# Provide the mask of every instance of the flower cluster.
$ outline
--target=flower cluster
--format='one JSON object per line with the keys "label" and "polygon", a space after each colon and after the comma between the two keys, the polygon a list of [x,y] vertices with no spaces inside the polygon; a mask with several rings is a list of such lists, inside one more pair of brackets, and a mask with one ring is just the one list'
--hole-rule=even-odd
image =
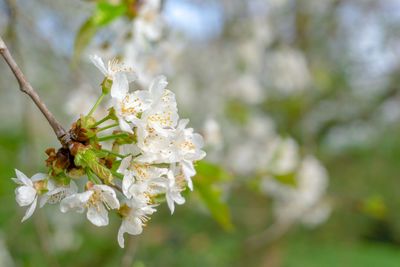
{"label": "flower cluster", "polygon": [[[176,204],[182,204],[186,201],[180,193],[188,186],[193,191],[192,177],[196,174],[194,163],[206,156],[202,150],[203,142],[202,137],[190,128],[186,128],[189,120],[179,119],[177,105],[174,93],[166,89],[167,83],[165,76],[156,77],[151,83],[148,90],[130,90],[130,86],[137,78],[132,69],[114,60],[108,62],[107,67],[98,55],[90,58],[105,76],[102,85],[102,95],[87,116],[83,116],[75,123],[70,131],[72,142],[68,148],[60,148],[57,152],[52,148],[45,151],[49,156],[46,161],[49,168],[48,174],[36,174],[30,179],[16,169],[17,178],[13,180],[20,185],[16,190],[16,200],[21,207],[30,205],[22,221],[33,215],[39,197],[41,207],[47,203],[60,203],[60,211],[65,212],[72,210],[82,213],[86,212],[87,219],[97,226],[104,226],[109,224],[108,213],[112,209],[120,215],[122,222],[118,234],[119,246],[124,247],[124,233],[139,235],[160,201],[165,198],[172,215]],[[108,93],[111,97],[111,106],[106,117],[97,122],[91,115]],[[78,187],[73,179],[88,178],[83,192],[78,192]],[[99,137],[99,133],[115,128],[111,135]],[[104,141],[113,141],[111,150],[104,149]],[[115,122],[99,129],[100,125],[109,121]]]}

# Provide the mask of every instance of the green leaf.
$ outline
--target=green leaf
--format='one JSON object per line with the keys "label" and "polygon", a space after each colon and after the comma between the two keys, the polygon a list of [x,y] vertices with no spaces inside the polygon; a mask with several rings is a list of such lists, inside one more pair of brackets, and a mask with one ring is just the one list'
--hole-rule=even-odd
{"label": "green leaf", "polygon": [[109,3],[105,2],[99,2],[95,11],[91,17],[83,24],[78,33],[75,41],[74,52],[74,56],[73,63],[76,63],[81,56],[85,48],[86,48],[97,32],[101,27],[109,23],[115,19],[125,14],[126,10],[126,4],[113,5]]}
{"label": "green leaf", "polygon": [[379,219],[383,219],[387,217],[388,211],[384,199],[381,195],[372,195],[367,198],[367,199],[363,201],[361,209],[363,213],[364,213],[374,218]]}
{"label": "green leaf", "polygon": [[211,182],[218,181],[230,181],[232,178],[231,174],[230,174],[225,170],[219,166],[209,163],[203,161],[197,162],[197,166],[196,169],[198,174],[205,177],[201,178],[204,179],[211,183]]}
{"label": "green leaf", "polygon": [[231,179],[231,176],[224,170],[220,167],[209,163],[203,162],[199,162],[197,168],[197,176],[193,180],[195,189],[198,193],[201,199],[208,209],[214,218],[225,230],[230,231],[234,229],[233,225],[231,221],[229,209],[225,203],[221,201],[221,190],[215,182],[218,181],[227,181]]}
{"label": "green leaf", "polygon": [[274,174],[274,178],[281,183],[289,185],[293,185],[294,186],[296,185],[295,174],[296,173],[287,173],[289,174],[275,175]]}
{"label": "green leaf", "polygon": [[227,205],[220,200],[221,191],[217,189],[212,187],[211,184],[198,182],[194,182],[194,185],[202,200],[209,210],[216,221],[225,229],[231,232],[234,228],[230,218],[230,214]]}
{"label": "green leaf", "polygon": [[97,25],[93,22],[91,18],[85,22],[80,29],[75,40],[73,64],[76,63],[81,56],[84,50],[93,38],[99,28],[99,25]]}
{"label": "green leaf", "polygon": [[99,2],[96,10],[92,17],[92,20],[95,25],[100,26],[106,25],[118,17],[123,16],[126,12],[126,6],[125,4],[113,5],[109,3],[105,2]]}

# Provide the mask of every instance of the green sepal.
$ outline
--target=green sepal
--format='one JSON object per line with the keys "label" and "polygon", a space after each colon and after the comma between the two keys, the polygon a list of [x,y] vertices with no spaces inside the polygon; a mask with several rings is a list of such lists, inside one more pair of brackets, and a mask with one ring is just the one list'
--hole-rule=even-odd
{"label": "green sepal", "polygon": [[104,94],[108,94],[110,93],[113,82],[113,81],[109,79],[106,76],[105,78],[101,84],[102,88],[102,93]]}
{"label": "green sepal", "polygon": [[100,178],[103,179],[106,184],[114,184],[113,181],[113,176],[110,170],[106,167],[99,163],[99,159],[96,154],[97,153],[92,150],[80,150],[75,157],[75,163],[77,166],[81,166],[84,168],[88,167],[94,173]]}

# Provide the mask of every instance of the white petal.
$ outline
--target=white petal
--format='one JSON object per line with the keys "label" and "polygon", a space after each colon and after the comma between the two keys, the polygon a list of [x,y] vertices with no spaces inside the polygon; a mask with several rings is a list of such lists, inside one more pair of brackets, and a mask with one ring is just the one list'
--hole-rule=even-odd
{"label": "white petal", "polygon": [[[54,190],[56,187],[56,186],[55,182],[51,179],[50,178],[47,182],[47,189],[50,191]],[[33,177],[32,178],[33,180]]]}
{"label": "white petal", "polygon": [[26,206],[31,204],[34,200],[36,196],[36,190],[32,187],[24,185],[15,189],[16,199],[16,200],[20,207],[21,206]]}
{"label": "white petal", "polygon": [[31,177],[31,181],[34,182],[42,180],[45,180],[47,178],[47,174],[42,173],[38,173],[36,174]]}
{"label": "white petal", "polygon": [[192,192],[193,190],[193,184],[191,178],[193,176],[196,174],[196,170],[195,170],[192,162],[191,161],[183,160],[181,163],[183,175],[184,175],[185,179],[188,183],[188,187],[189,187]]}
{"label": "white petal", "polygon": [[69,195],[73,194],[78,192],[78,188],[76,184],[72,179],[70,182],[70,189],[68,193],[69,193]]}
{"label": "white petal", "polygon": [[129,191],[129,189],[132,185],[134,183],[134,179],[131,173],[124,175],[124,177],[122,181],[122,187],[123,193],[128,199],[132,197],[132,195]]}
{"label": "white petal", "polygon": [[135,72],[133,71],[129,71],[125,72],[125,74],[129,83],[130,83],[136,80],[137,78],[137,76]]}
{"label": "white petal", "polygon": [[172,215],[174,211],[174,200],[170,197],[172,196],[166,195],[166,198],[168,206],[171,212]]}
{"label": "white petal", "polygon": [[132,235],[138,235],[142,233],[143,229],[142,224],[143,226],[143,222],[138,217],[134,216],[128,216],[123,220],[122,225],[124,225],[124,231]]}
{"label": "white petal", "polygon": [[125,74],[123,73],[116,73],[114,77],[113,83],[111,89],[111,97],[119,100],[123,100],[127,94],[129,90],[129,83],[127,78]]}
{"label": "white petal", "polygon": [[92,62],[104,75],[105,76],[107,76],[107,71],[105,67],[104,63],[100,57],[96,55],[91,55],[90,58]]}
{"label": "white petal", "polygon": [[45,194],[40,197],[39,206],[41,208],[47,203],[50,198],[50,195],[46,193],[47,194]]}
{"label": "white petal", "polygon": [[21,221],[22,222],[23,222],[32,216],[32,215],[35,210],[37,203],[37,197],[36,197],[30,207],[29,207]]}
{"label": "white petal", "polygon": [[177,129],[178,130],[183,130],[187,125],[189,123],[189,119],[181,119],[178,124]]}
{"label": "white petal", "polygon": [[124,230],[123,223],[122,223],[119,229],[117,237],[118,237],[118,243],[121,248],[124,248],[124,239],[123,235],[126,231]]}
{"label": "white petal", "polygon": [[119,173],[124,174],[125,172],[128,168],[131,162],[132,157],[131,155],[127,157],[126,157],[123,159],[122,160],[119,167],[117,171]]}
{"label": "white petal", "polygon": [[153,79],[150,85],[149,90],[153,97],[160,98],[162,97],[163,91],[167,85],[168,83],[165,76],[161,75]]}
{"label": "white petal", "polygon": [[120,204],[119,201],[116,196],[115,193],[116,192],[112,192],[115,194],[110,194],[111,193],[104,192],[103,195],[103,200],[107,205],[110,209],[118,209],[120,208]]}
{"label": "white petal", "polygon": [[94,192],[90,190],[85,192],[72,195],[63,199],[60,204],[60,211],[64,213],[71,209],[74,209],[81,213],[84,210],[84,206],[88,201],[90,197],[93,193]]}
{"label": "white petal", "polygon": [[87,219],[95,225],[98,226],[104,226],[108,225],[109,221],[108,216],[108,212],[104,206],[104,205],[101,204],[97,207],[99,208],[93,207],[89,207],[87,213]]}
{"label": "white petal", "polygon": [[119,118],[119,122],[120,126],[119,124],[121,130],[129,133],[133,134],[132,127],[123,119]]}
{"label": "white petal", "polygon": [[19,181],[21,181],[22,184],[33,186],[32,182],[25,174],[20,171],[16,169],[15,170],[16,174]]}
{"label": "white petal", "polygon": [[175,202],[179,205],[181,205],[185,203],[185,198],[178,192],[174,192],[173,197]]}
{"label": "white petal", "polygon": [[104,192],[102,193],[103,197],[102,201],[103,201],[107,204],[109,208],[114,209],[119,209],[120,205],[115,192],[110,186],[104,185],[95,185],[94,187],[99,189]]}

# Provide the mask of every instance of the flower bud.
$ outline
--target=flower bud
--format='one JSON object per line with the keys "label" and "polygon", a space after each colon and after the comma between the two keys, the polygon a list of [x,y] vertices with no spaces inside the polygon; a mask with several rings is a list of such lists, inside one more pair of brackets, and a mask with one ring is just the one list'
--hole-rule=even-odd
{"label": "flower bud", "polygon": [[113,83],[114,82],[106,77],[101,84],[102,88],[102,92],[103,94],[107,94],[110,93],[111,88]]}

